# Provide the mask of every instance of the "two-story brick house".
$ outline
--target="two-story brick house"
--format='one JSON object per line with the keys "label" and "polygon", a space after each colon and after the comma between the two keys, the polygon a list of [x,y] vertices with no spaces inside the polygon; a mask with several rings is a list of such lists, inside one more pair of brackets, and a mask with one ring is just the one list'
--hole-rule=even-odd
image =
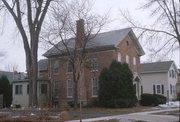
{"label": "two-story brick house", "polygon": [[[124,29],[100,33],[87,43],[86,49],[87,51],[85,65],[83,68],[83,81],[81,85],[83,93],[82,91],[81,99],[85,105],[86,104],[90,103],[97,98],[98,84],[98,77],[102,69],[109,66],[113,60],[116,60],[123,63],[127,63],[132,71],[134,75],[134,85],[136,89],[137,97],[139,98],[141,92],[140,89],[141,88],[140,81],[141,80],[139,76],[140,72],[140,57],[145,54],[132,29],[130,28],[126,28]],[[48,79],[50,79],[50,84],[49,89],[51,93],[50,96],[54,104],[63,104],[73,100],[73,86],[72,67],[68,61],[63,59],[69,57],[64,55],[56,48],[58,47],[62,49],[64,48],[61,40],[57,45],[53,47],[44,54],[48,61],[48,69],[46,73],[48,72]],[[82,37],[83,30],[82,26],[84,26],[84,21],[79,19],[77,26],[77,32],[80,27],[80,32],[77,33],[77,37],[66,40],[67,44],[67,47],[71,48],[75,48],[77,42],[78,34]],[[87,67],[91,65],[91,68]]]}

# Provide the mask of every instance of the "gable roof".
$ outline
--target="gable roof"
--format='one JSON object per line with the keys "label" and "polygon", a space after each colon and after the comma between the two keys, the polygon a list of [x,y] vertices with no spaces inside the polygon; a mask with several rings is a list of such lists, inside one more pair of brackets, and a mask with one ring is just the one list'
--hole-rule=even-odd
{"label": "gable roof", "polygon": [[[101,33],[97,34],[93,39],[94,34],[89,37],[92,38],[88,43],[87,41],[86,49],[101,49],[102,51],[102,48],[106,50],[113,49],[118,46],[118,45],[130,32],[133,36],[134,37],[135,35],[131,28],[127,28],[123,29],[117,30]],[[43,56],[47,57],[59,55],[61,51],[61,53],[67,49],[61,41],[53,47],[45,53],[44,52]],[[144,55],[144,52],[142,48],[137,39],[138,38],[133,38],[133,40],[137,49],[138,54],[140,55]],[[65,41],[65,42],[68,48],[73,50],[75,47],[75,38],[72,38]]]}
{"label": "gable roof", "polygon": [[43,71],[48,70],[48,59],[42,59],[38,61],[38,71]]}
{"label": "gable roof", "polygon": [[163,61],[165,62],[160,62],[146,63],[142,63],[141,66],[141,73],[145,73],[160,72],[168,72],[171,66],[174,62],[175,61]]}

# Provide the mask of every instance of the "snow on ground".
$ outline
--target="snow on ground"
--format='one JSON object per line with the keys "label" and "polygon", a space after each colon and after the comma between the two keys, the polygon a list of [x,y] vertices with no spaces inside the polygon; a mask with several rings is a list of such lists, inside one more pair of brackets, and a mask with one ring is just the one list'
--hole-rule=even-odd
{"label": "snow on ground", "polygon": [[166,108],[173,107],[179,107],[180,106],[180,102],[178,101],[171,101],[169,102],[165,103],[167,104],[161,104],[158,106]]}

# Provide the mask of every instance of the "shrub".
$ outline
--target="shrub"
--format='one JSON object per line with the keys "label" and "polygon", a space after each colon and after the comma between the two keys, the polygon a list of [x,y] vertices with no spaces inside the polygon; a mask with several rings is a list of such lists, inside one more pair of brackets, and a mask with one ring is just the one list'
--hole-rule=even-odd
{"label": "shrub", "polygon": [[153,94],[158,97],[159,101],[159,104],[165,104],[166,102],[166,97],[162,95],[157,94]]}
{"label": "shrub", "polygon": [[151,94],[142,94],[141,97],[141,105],[146,106],[157,106],[157,105],[166,103],[166,97],[162,96],[163,95]]}
{"label": "shrub", "polygon": [[113,61],[110,66],[111,67],[103,69],[99,77],[99,88],[98,95],[99,105],[103,107],[117,108],[122,107],[131,107],[136,105],[137,101],[136,95],[135,94],[135,90],[133,86],[133,77],[132,73],[127,64],[122,64],[116,61]]}

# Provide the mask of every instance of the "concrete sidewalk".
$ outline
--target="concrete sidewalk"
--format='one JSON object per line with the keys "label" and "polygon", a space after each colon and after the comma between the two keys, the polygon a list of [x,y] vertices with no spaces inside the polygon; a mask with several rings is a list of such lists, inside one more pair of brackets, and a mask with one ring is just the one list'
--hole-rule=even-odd
{"label": "concrete sidewalk", "polygon": [[[88,119],[84,119],[83,122],[91,122],[95,121],[104,120],[117,119],[121,121],[119,122],[134,122],[130,120],[140,120],[150,122],[179,122],[179,118],[175,116],[167,115],[154,115],[151,113],[155,113],[169,111],[179,110],[179,108],[173,108],[171,109],[166,109],[154,111],[142,112],[127,114],[122,115],[118,115],[106,117],[92,118]],[[79,120],[74,120],[72,121],[67,121],[70,122],[79,122]]]}

